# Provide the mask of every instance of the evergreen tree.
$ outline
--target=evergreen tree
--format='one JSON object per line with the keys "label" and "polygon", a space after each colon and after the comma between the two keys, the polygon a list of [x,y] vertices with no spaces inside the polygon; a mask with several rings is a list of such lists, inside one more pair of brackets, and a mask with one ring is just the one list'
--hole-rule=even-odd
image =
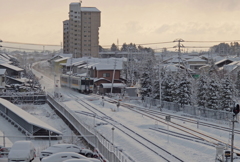
{"label": "evergreen tree", "polygon": [[154,83],[153,84],[153,98],[155,99],[159,99],[160,97],[160,90],[159,83],[159,79],[155,79]]}
{"label": "evergreen tree", "polygon": [[151,84],[151,79],[148,71],[144,71],[140,80],[141,87],[140,90],[141,96],[145,97],[146,95],[147,97],[151,96],[152,89]]}
{"label": "evergreen tree", "polygon": [[111,47],[111,51],[118,51],[118,47],[113,43]]}
{"label": "evergreen tree", "polygon": [[216,80],[214,76],[213,78],[211,78],[208,88],[208,99],[207,101],[208,105],[207,107],[211,109],[217,109],[219,108],[219,104],[217,103],[219,103],[220,93],[220,86],[218,82]]}
{"label": "evergreen tree", "polygon": [[175,78],[173,78],[172,91],[172,95],[173,93],[172,98],[173,102],[174,102],[178,103],[180,101],[179,90],[180,81],[182,80],[180,80],[181,74],[179,73],[178,72],[175,76]]}
{"label": "evergreen tree", "polygon": [[121,51],[127,51],[127,44],[125,42],[122,46]]}
{"label": "evergreen tree", "polygon": [[191,103],[191,94],[192,96],[191,87],[191,83],[187,77],[185,76],[184,75],[179,84],[179,89],[178,87],[179,91],[178,89],[179,103],[182,105],[180,106],[187,105],[191,105],[192,101]]}
{"label": "evergreen tree", "polygon": [[234,102],[233,99],[233,85],[230,80],[229,77],[228,77],[224,78],[224,79],[222,83],[222,88],[221,103],[221,108],[224,110],[230,110],[230,109],[232,106]]}
{"label": "evergreen tree", "polygon": [[152,59],[150,59],[146,61],[144,65],[142,74],[140,80],[141,87],[140,90],[141,95],[144,96],[153,97],[152,94],[153,90],[154,72],[154,63]]}
{"label": "evergreen tree", "polygon": [[240,94],[240,70],[237,74],[237,80],[235,84],[236,90],[236,94],[239,98]]}
{"label": "evergreen tree", "polygon": [[170,74],[166,77],[167,78],[163,80],[162,85],[162,95],[163,101],[172,102],[173,102],[174,92],[175,92],[174,90],[175,86],[176,88],[174,80],[171,74]]}
{"label": "evergreen tree", "polygon": [[205,75],[201,75],[198,81],[197,94],[197,102],[198,106],[206,108],[205,107],[207,106],[208,88],[207,77]]}

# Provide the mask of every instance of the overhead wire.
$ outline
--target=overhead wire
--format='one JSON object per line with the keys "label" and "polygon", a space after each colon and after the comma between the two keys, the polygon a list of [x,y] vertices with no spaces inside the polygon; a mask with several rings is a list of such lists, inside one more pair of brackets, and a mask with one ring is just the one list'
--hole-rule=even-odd
{"label": "overhead wire", "polygon": [[[51,44],[46,44],[30,43],[19,42],[7,41],[4,41],[0,42],[1,43],[18,44],[28,45],[43,46],[52,46],[61,47],[61,45]],[[187,41],[183,41],[184,44],[184,42],[189,43],[213,43],[230,42],[240,42],[240,40],[222,41],[191,41],[185,40]],[[141,45],[155,45],[160,44],[158,45],[162,44],[175,43],[174,41],[168,41],[164,42],[160,42],[146,43],[134,43],[136,46]],[[23,48],[11,47],[7,46],[3,46],[1,47],[7,48],[23,50],[29,50],[42,51],[44,50],[35,49]],[[212,46],[184,46],[184,48],[209,48]],[[162,47],[160,48],[154,48],[157,49],[170,49],[175,47]],[[104,48],[109,47],[109,49],[112,45],[101,45],[101,47],[106,47]],[[90,46],[93,47],[100,47],[98,46]],[[121,45],[117,45],[115,46],[119,46]]]}
{"label": "overhead wire", "polygon": [[60,46],[62,45],[58,45],[54,44],[56,45],[52,44],[43,44],[31,43],[17,42],[5,41],[1,41],[4,43],[17,44],[31,45],[45,46]]}
{"label": "overhead wire", "polygon": [[38,51],[42,51],[44,50],[33,49],[25,48],[11,47],[6,46],[2,46],[2,47],[11,49],[22,50],[27,50]]}

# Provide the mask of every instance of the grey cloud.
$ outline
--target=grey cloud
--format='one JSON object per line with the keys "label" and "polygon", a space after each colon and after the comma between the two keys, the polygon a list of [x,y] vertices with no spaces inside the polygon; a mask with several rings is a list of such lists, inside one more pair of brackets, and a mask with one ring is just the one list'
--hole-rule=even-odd
{"label": "grey cloud", "polygon": [[125,30],[128,34],[128,32],[133,33],[139,32],[142,28],[143,27],[139,24],[140,23],[135,21],[131,21],[125,24],[125,28],[127,28]]}

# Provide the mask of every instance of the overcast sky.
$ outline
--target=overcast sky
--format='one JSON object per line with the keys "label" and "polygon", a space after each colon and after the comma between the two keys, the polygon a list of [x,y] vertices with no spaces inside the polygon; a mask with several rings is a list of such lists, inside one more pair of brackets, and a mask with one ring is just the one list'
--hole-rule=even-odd
{"label": "overcast sky", "polygon": [[[97,7],[101,12],[100,45],[110,45],[117,42],[118,38],[120,44],[133,42],[137,44],[144,43],[149,43],[165,41],[172,41],[177,38],[181,38],[185,40],[215,40],[219,41],[232,40],[240,40],[240,34],[239,30],[240,24],[240,0],[83,0],[82,7]],[[63,0],[0,0],[0,39],[7,41],[49,44],[60,44],[62,41],[63,33],[62,21],[68,19],[69,3],[79,1]]]}

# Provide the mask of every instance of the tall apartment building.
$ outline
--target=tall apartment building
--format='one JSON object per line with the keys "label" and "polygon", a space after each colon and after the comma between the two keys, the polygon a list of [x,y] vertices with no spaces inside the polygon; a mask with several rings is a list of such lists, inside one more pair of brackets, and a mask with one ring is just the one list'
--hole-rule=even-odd
{"label": "tall apartment building", "polygon": [[100,15],[101,13],[97,8],[93,7],[81,7],[81,3],[71,3],[69,6],[69,20],[67,20],[63,21],[63,52],[66,53],[71,53],[75,58],[87,56],[96,57],[98,57],[99,53],[99,35],[100,19]]}

